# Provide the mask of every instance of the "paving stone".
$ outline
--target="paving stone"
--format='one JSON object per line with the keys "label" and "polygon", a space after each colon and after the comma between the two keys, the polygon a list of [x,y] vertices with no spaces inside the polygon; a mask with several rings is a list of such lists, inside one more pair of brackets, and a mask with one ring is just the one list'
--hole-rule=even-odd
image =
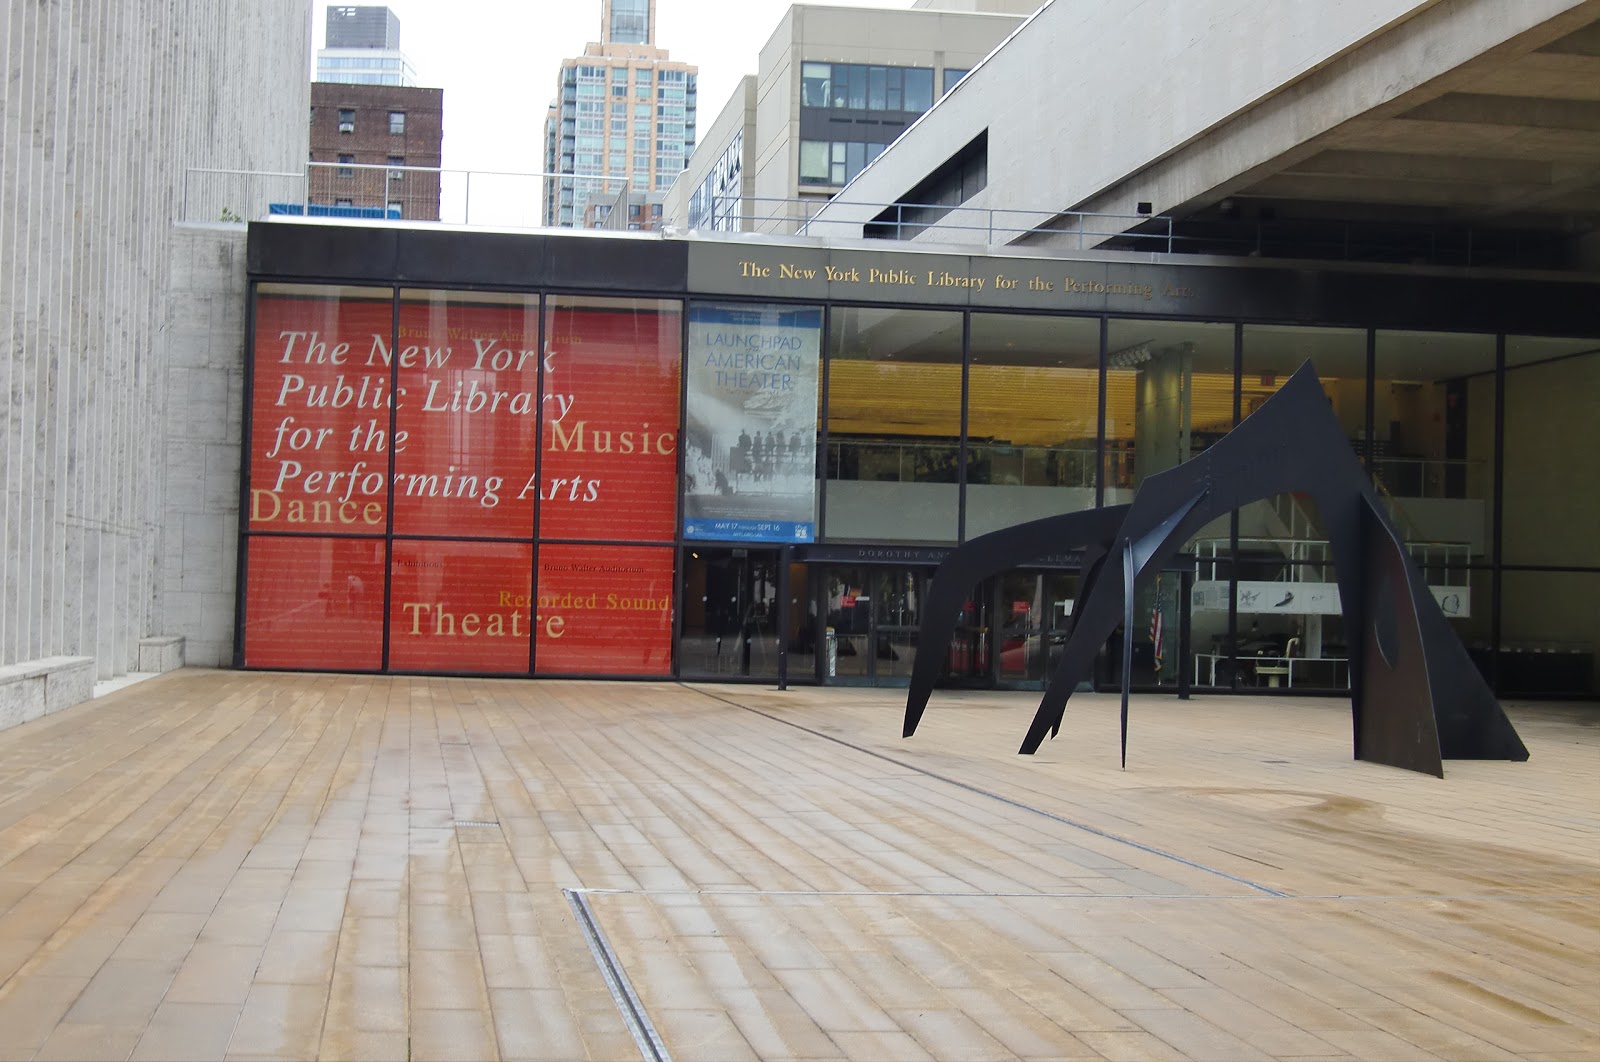
{"label": "paving stone", "polygon": [[1600,948],[1600,742],[1591,708],[1511,706],[1533,758],[1526,764],[1450,762],[1444,781],[1349,760],[1349,706],[1335,701],[1134,698],[1135,738],[1126,772],[1116,764],[1117,699],[1075,695],[1061,737],[1030,758],[1011,751],[1035,704],[1029,695],[940,692],[915,739],[899,738],[899,696],[891,691],[695,686],[174,671],[0,737],[0,1058],[628,1058],[639,1050],[594,955],[599,950],[675,1058],[1517,1059],[1566,1061],[1600,1056],[1600,1002],[1591,965]]}

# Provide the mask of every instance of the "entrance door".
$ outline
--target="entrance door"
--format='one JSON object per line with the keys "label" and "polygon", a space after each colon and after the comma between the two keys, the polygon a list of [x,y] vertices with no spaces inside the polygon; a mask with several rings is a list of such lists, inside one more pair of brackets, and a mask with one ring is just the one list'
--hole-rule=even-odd
{"label": "entrance door", "polygon": [[694,547],[684,551],[683,627],[679,645],[680,673],[686,676],[740,676],[776,678],[778,670],[777,634],[779,550],[771,549],[719,548]]}
{"label": "entrance door", "polygon": [[917,649],[917,634],[922,618],[921,608],[931,571],[925,568],[850,566],[824,569],[819,589],[827,625],[833,632],[831,648],[824,647],[824,682],[846,684],[907,685]]}
{"label": "entrance door", "polygon": [[1047,681],[1064,646],[1067,627],[1078,589],[1079,576],[1075,573],[1056,571],[1035,572],[1012,571],[1000,576],[998,602],[1003,630],[999,654],[998,677],[1002,683],[1035,686]]}

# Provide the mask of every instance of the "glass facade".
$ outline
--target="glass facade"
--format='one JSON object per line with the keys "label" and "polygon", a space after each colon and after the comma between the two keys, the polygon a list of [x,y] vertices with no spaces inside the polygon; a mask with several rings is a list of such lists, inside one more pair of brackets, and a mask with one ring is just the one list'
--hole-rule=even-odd
{"label": "glass facade", "polygon": [[962,379],[962,314],[945,311],[847,307],[834,310],[829,331],[825,535],[836,540],[953,542],[958,538]]}
{"label": "glass facade", "polygon": [[[903,684],[915,659],[922,606],[935,565],[957,543],[1028,519],[1130,501],[1142,481],[1199,455],[1268,399],[1305,360],[1314,364],[1354,455],[1365,464],[1446,617],[1499,691],[1514,695],[1592,696],[1600,691],[1600,548],[1594,535],[1600,468],[1588,421],[1600,395],[1600,341],[1589,338],[805,300],[635,298],[613,295],[257,283],[246,455],[241,661],[245,667],[485,674],[676,676]],[[1202,529],[1136,599],[1133,675],[1140,688],[1343,690],[1350,651],[1319,514],[1299,493],[1254,502]],[[1062,645],[1082,574],[1069,555],[1022,565],[974,588],[940,664],[949,683],[1041,685]],[[1120,672],[1120,639],[1107,647],[1098,676],[1108,683]],[[689,528],[699,514],[741,532]]]}

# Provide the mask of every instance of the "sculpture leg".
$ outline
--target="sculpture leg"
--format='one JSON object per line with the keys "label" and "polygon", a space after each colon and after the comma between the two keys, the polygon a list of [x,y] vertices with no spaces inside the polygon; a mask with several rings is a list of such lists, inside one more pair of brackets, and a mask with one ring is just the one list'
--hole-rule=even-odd
{"label": "sculpture leg", "polygon": [[1129,703],[1131,680],[1132,637],[1134,622],[1135,561],[1133,542],[1127,541],[1123,551],[1124,612],[1124,632],[1122,658],[1120,725],[1121,745],[1121,767],[1126,769],[1126,761]]}
{"label": "sculpture leg", "polygon": [[903,726],[903,736],[912,737],[925,710],[941,668],[943,651],[953,636],[962,603],[974,585],[984,579],[1037,558],[1077,548],[1085,548],[1085,562],[1104,551],[1128,511],[1126,504],[1044,518],[997,530],[974,539],[953,550],[939,566],[924,605]]}

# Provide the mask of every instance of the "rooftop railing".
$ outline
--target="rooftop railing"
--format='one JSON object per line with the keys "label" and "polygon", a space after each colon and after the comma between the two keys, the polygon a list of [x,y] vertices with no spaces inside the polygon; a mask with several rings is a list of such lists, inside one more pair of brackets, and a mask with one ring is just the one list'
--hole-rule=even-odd
{"label": "rooftop railing", "polygon": [[[180,218],[189,222],[250,220],[274,214],[377,218],[499,228],[536,228],[545,225],[544,201],[552,184],[558,196],[558,211],[569,206],[575,224],[583,228],[586,210],[593,227],[629,228],[627,223],[603,225],[609,211],[626,208],[627,177],[461,170],[403,165],[313,162],[297,173],[198,168],[186,170]],[[1141,250],[1173,250],[1172,219],[1163,216],[1074,213],[902,203],[859,203],[808,197],[784,198],[718,197],[702,205],[688,228],[692,230],[860,238],[864,232],[860,212],[873,219],[866,224],[870,235],[893,241],[921,237],[944,243],[993,245],[1010,243],[1021,238],[1047,239],[1054,248],[1090,249],[1116,237],[1135,240]],[[818,210],[829,205],[851,207],[855,220],[818,218]],[[1155,231],[1130,232],[1136,226]]]}
{"label": "rooftop railing", "polygon": [[611,229],[652,228],[666,232],[735,232],[848,239],[880,238],[889,243],[918,239],[935,243],[990,247],[1032,243],[1050,251],[1111,250],[1205,255],[1466,266],[1561,268],[1564,236],[1398,222],[1362,223],[1341,220],[1223,223],[1164,215],[1009,209],[929,203],[868,203],[816,195],[791,198],[724,196],[692,199],[688,226],[642,214],[638,220],[613,212],[627,207],[628,177],[462,170],[402,165],[313,162],[300,171],[276,172],[191,168],[185,173],[180,218],[186,222],[239,221],[280,213],[386,218],[501,229],[545,227],[544,203],[551,185],[557,196],[556,224]]}

